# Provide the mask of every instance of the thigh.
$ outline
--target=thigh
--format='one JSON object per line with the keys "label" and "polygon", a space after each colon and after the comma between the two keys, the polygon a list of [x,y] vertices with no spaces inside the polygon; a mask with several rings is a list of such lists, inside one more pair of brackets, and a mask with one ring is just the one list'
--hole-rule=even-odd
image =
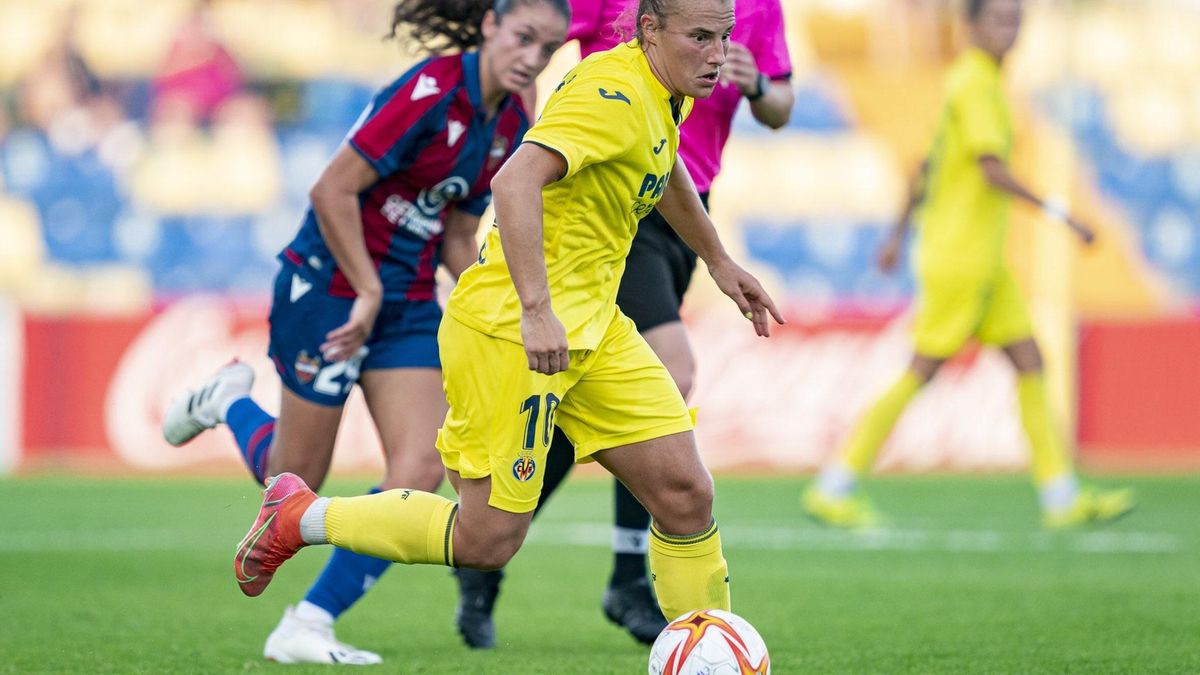
{"label": "thigh", "polygon": [[297,473],[313,490],[318,490],[327,475],[343,410],[342,406],[330,406],[314,403],[299,396],[286,388],[281,390],[280,412],[275,424],[272,445],[268,461],[268,475],[276,475],[283,472]]}
{"label": "thigh", "polygon": [[675,534],[686,534],[704,530],[711,523],[713,491],[711,475],[700,459],[692,432],[682,432],[628,445],[602,450],[595,454],[595,459],[619,479],[653,516],[661,530]]}
{"label": "thigh", "polygon": [[642,332],[642,336],[667,369],[677,387],[686,400],[691,392],[696,365],[686,328],[680,320],[662,324]]}
{"label": "thigh", "polygon": [[1028,340],[1032,335],[1032,326],[1027,307],[1018,283],[1010,270],[1005,267],[1000,270],[993,285],[989,303],[983,316],[979,330],[980,342],[991,345],[1009,345]]}
{"label": "thigh", "polygon": [[618,312],[597,349],[580,359],[578,366],[582,372],[558,407],[557,422],[574,444],[577,460],[585,460],[599,450],[637,443],[664,436],[693,430],[692,417],[671,375],[628,318]]}
{"label": "thigh", "polygon": [[[345,361],[329,362],[323,359],[320,348],[328,332],[344,324],[348,317],[352,301],[330,296],[322,291],[318,281],[311,277],[306,268],[285,262],[276,278],[271,312],[269,317],[270,329],[269,353],[285,388],[299,398],[314,404],[328,406],[342,406],[358,377],[364,353]],[[298,295],[292,292],[297,283],[306,284],[309,290]]]}
{"label": "thigh", "polygon": [[978,282],[930,275],[920,277],[913,331],[915,351],[923,356],[939,359],[946,359],[959,351],[969,338],[977,333],[988,301],[988,285]]}
{"label": "thigh", "polygon": [[445,417],[447,407],[441,386],[441,370],[436,368],[388,368],[363,371],[360,382],[368,409],[378,431],[389,469],[401,462],[411,464],[422,457],[436,464],[440,471],[440,463],[435,447],[437,432]]}
{"label": "thigh", "polygon": [[[560,403],[572,382],[578,378],[577,366],[550,377],[529,370],[524,350],[519,344],[485,335],[448,316],[443,321],[438,335],[443,364],[443,383],[449,409],[437,438],[437,446],[445,466],[467,480],[491,477],[489,505],[514,513],[529,512],[536,507],[544,475],[544,465]],[[576,361],[577,352],[572,352],[572,361]]]}

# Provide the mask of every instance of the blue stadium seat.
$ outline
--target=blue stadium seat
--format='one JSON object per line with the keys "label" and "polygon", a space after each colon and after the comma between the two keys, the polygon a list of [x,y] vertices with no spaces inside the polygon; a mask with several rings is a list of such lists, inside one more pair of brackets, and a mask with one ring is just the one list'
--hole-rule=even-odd
{"label": "blue stadium seat", "polygon": [[89,151],[75,157],[53,156],[49,161],[48,175],[53,177],[34,187],[30,195],[43,223],[43,234],[48,256],[52,260],[68,264],[82,265],[113,262],[119,259],[113,237],[113,225],[121,207],[121,198],[118,192],[114,176],[94,152]]}
{"label": "blue stadium seat", "polygon": [[908,275],[902,271],[893,276],[883,275],[875,269],[875,256],[885,231],[881,224],[865,222],[774,222],[763,220],[751,220],[743,223],[745,245],[752,259],[775,270],[785,281],[790,293],[802,300],[811,300],[807,295],[817,293],[862,306],[894,306],[912,293],[912,283]]}
{"label": "blue stadium seat", "polygon": [[193,216],[164,218],[158,246],[147,261],[156,289],[161,292],[178,293],[201,291],[235,291],[261,294],[267,292],[274,265],[259,255],[254,245],[251,218],[244,216],[193,215]]}
{"label": "blue stadium seat", "polygon": [[304,83],[302,94],[303,98],[300,122],[305,129],[325,131],[332,130],[338,133],[343,133],[351,127],[371,100],[374,90],[370,87],[352,81],[336,79],[321,79]]}
{"label": "blue stadium seat", "polygon": [[54,160],[53,152],[45,135],[39,131],[27,128],[12,130],[0,146],[0,168],[6,192],[31,200],[33,192],[46,183],[56,179],[50,169]]}

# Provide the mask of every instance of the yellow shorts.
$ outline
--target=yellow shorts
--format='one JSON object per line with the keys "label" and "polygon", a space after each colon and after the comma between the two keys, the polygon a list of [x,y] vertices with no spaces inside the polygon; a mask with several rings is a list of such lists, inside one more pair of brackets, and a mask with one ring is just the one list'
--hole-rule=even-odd
{"label": "yellow shorts", "polygon": [[514,513],[526,513],[536,508],[542,485],[547,452],[556,424],[575,445],[576,461],[587,461],[596,452],[691,430],[693,419],[670,374],[627,317],[617,312],[597,350],[571,350],[569,370],[548,376],[531,371],[522,345],[478,332],[447,314],[441,322],[438,339],[449,411],[436,441],[445,466],[468,480],[491,476],[490,506]]}
{"label": "yellow shorts", "polygon": [[975,337],[983,344],[1004,346],[1029,338],[1033,334],[1028,311],[1018,285],[1007,266],[1000,268],[993,279],[984,281],[929,275],[918,275],[918,291],[914,329],[915,351],[921,355],[939,358],[949,358],[959,351],[970,337]]}

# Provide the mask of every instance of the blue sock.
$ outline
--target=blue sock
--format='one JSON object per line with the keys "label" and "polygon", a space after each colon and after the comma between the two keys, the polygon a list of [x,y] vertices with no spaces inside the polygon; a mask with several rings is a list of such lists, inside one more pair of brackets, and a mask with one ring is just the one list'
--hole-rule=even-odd
{"label": "blue sock", "polygon": [[[336,547],[333,553],[321,574],[306,595],[305,600],[329,612],[335,619],[352,606],[367,591],[392,563],[389,561],[360,554]],[[370,490],[371,495],[381,490],[377,487]]]}
{"label": "blue sock", "polygon": [[229,407],[226,413],[226,423],[234,435],[241,452],[243,460],[258,483],[264,484],[268,457],[273,437],[276,419],[261,409],[249,396],[234,401]]}

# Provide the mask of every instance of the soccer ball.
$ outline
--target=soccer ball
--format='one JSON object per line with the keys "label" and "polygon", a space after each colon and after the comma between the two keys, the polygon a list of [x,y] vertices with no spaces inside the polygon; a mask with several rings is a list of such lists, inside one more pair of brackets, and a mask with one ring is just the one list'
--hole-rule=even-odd
{"label": "soccer ball", "polygon": [[770,675],[770,662],[766,646],[759,634],[748,622],[731,612],[715,609],[692,611],[672,621],[661,633],[652,647],[649,659],[649,675],[746,675],[751,674]]}

